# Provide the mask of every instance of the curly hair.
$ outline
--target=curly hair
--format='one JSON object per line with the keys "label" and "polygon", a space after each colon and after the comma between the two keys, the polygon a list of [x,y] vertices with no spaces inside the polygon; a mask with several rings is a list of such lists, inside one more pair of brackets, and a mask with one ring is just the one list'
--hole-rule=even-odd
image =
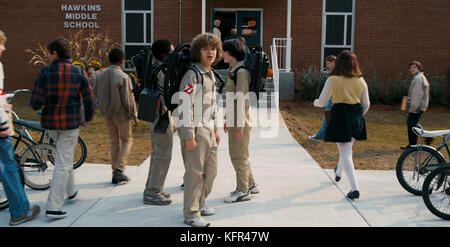
{"label": "curly hair", "polygon": [[191,47],[190,55],[192,62],[197,63],[195,62],[200,62],[201,57],[201,53],[200,50],[205,47],[211,47],[216,48],[216,58],[214,64],[218,63],[222,58],[222,44],[221,40],[211,33],[204,33],[198,35],[192,40]]}

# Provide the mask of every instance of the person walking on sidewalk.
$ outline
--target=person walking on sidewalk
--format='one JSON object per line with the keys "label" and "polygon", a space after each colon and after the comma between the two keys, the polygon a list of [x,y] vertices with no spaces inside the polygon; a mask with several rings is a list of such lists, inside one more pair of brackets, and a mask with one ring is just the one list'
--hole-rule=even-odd
{"label": "person walking on sidewalk", "polygon": [[367,85],[362,76],[356,55],[348,50],[344,50],[337,56],[336,65],[330,76],[327,80],[319,98],[314,101],[314,106],[319,107],[324,107],[331,97],[333,102],[330,123],[326,130],[324,142],[335,142],[339,150],[339,161],[338,166],[334,169],[336,175],[335,179],[337,183],[340,180],[342,172],[345,172],[350,182],[351,190],[346,196],[351,199],[357,199],[360,195],[359,189],[355,173],[352,155],[352,146],[356,140],[366,140],[367,136],[364,116],[368,111],[370,104]]}
{"label": "person walking on sidewalk", "polygon": [[[309,136],[309,139],[314,140],[319,140],[323,141],[325,135],[325,131],[327,126],[327,120],[324,114],[322,125],[319,131],[316,135],[312,136]],[[335,66],[335,64],[336,56],[332,55],[330,55],[325,58],[326,62],[327,74],[329,75],[333,70]],[[333,103],[331,99],[330,99],[327,104],[325,108],[325,111],[327,111],[331,110],[332,106]]]}
{"label": "person walking on sidewalk", "polygon": [[[9,203],[10,220],[9,224],[14,226],[36,218],[40,212],[40,207],[36,205],[31,206],[25,193],[23,185],[20,180],[19,169],[14,158],[14,152],[11,139],[12,131],[9,115],[7,111],[12,111],[8,108],[5,94],[3,64],[0,61],[0,180]],[[5,46],[7,39],[4,33],[0,29],[0,58],[6,49]]]}
{"label": "person walking on sidewalk", "polygon": [[[234,122],[228,121],[225,123],[224,130],[228,134],[229,146],[229,152],[232,163],[236,173],[237,188],[226,197],[223,201],[229,203],[234,202],[246,201],[251,199],[251,194],[260,193],[254,179],[252,169],[249,160],[249,151],[250,133],[251,129],[250,124],[249,99],[245,97],[249,92],[251,80],[251,74],[244,66],[244,60],[246,53],[244,45],[240,40],[234,39],[223,42],[223,50],[224,62],[230,64],[229,74],[226,86],[227,97],[235,97],[233,107],[227,107],[227,116],[233,116]],[[239,102],[246,102],[238,109]]]}
{"label": "person walking on sidewalk", "polygon": [[[157,120],[153,123],[149,123],[151,138],[152,151],[150,161],[150,165],[145,189],[143,195],[143,204],[160,205],[169,205],[172,201],[169,199],[171,195],[167,192],[163,192],[164,185],[171,161],[173,144],[173,123],[171,113],[164,104],[164,73],[160,70],[157,76],[157,85],[153,86],[160,92],[161,110],[158,114]],[[173,52],[174,48],[170,41],[166,39],[161,39],[154,42],[152,46],[152,53],[156,59],[155,66],[162,64],[169,56],[169,52]]]}
{"label": "person walking on sidewalk", "polygon": [[[47,202],[46,216],[52,218],[65,218],[69,213],[61,210],[66,196],[72,200],[78,193],[74,185],[73,162],[74,153],[80,127],[81,126],[87,127],[87,123],[93,119],[95,108],[93,93],[89,82],[87,73],[82,69],[72,65],[69,60],[71,57],[71,46],[69,41],[65,39],[58,39],[53,41],[48,45],[48,49],[50,56],[51,65],[42,69],[39,74],[32,91],[30,103],[31,107],[35,110],[42,109],[41,124],[48,132],[50,136],[54,141],[57,149],[55,164],[55,168]],[[81,102],[80,96],[82,96],[84,105],[84,112],[80,112]],[[86,122],[82,122],[82,113]]]}
{"label": "person walking on sidewalk", "polygon": [[428,106],[429,100],[429,83],[423,72],[422,64],[417,61],[413,61],[409,63],[409,68],[410,72],[413,76],[408,93],[407,116],[407,129],[409,144],[401,149],[407,149],[412,145],[416,145],[417,143],[418,136],[413,132],[412,128],[416,126],[420,119],[422,115],[426,110]]}
{"label": "person walking on sidewalk", "polygon": [[216,114],[217,109],[216,96],[216,80],[211,68],[212,64],[221,60],[222,52],[222,45],[220,39],[210,33],[205,33],[196,36],[192,41],[191,52],[191,59],[194,64],[194,70],[188,70],[183,77],[180,86],[179,100],[180,104],[178,107],[180,111],[178,132],[180,137],[186,163],[184,178],[184,212],[185,224],[197,227],[206,227],[211,224],[200,216],[209,216],[215,213],[214,209],[206,206],[205,201],[207,197],[210,193],[217,173],[217,147],[220,142]]}
{"label": "person walking on sidewalk", "polygon": [[94,93],[97,98],[99,103],[99,107],[105,118],[105,123],[109,131],[110,143],[110,153],[112,168],[112,184],[121,184],[130,180],[124,173],[128,160],[129,153],[132,146],[132,131],[130,121],[134,121],[135,127],[139,123],[134,97],[132,93],[132,84],[131,79],[127,74],[122,71],[122,67],[125,61],[125,54],[120,48],[113,48],[108,55],[109,60],[112,65],[95,78],[95,84]]}

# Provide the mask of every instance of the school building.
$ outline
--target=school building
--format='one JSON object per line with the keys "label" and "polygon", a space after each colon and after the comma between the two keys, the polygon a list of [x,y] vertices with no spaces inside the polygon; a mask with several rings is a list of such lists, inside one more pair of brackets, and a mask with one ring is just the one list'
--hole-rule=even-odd
{"label": "school building", "polygon": [[291,99],[293,91],[294,75],[310,66],[323,67],[325,57],[330,54],[337,55],[342,49],[350,49],[358,55],[363,72],[368,73],[375,71],[379,78],[397,78],[401,73],[408,74],[408,62],[418,60],[423,63],[425,71],[432,74],[446,75],[450,64],[450,1],[446,0],[285,0],[276,1],[270,0],[113,0],[49,0],[29,1],[1,0],[0,5],[0,29],[4,31],[8,37],[7,50],[1,59],[5,69],[6,91],[21,88],[31,88],[40,68],[29,63],[31,56],[23,50],[38,48],[38,44],[46,45],[55,38],[68,36],[83,28],[86,35],[93,32],[106,34],[115,41],[120,42],[129,59],[145,46],[160,38],[169,38],[175,45],[182,42],[190,42],[195,35],[212,30],[212,22],[216,19],[221,20],[222,40],[230,35],[231,28],[236,27],[239,34],[245,37],[249,46],[259,45],[268,53],[273,63],[276,54],[276,65],[272,64],[280,73],[279,91],[287,92],[280,99]]}

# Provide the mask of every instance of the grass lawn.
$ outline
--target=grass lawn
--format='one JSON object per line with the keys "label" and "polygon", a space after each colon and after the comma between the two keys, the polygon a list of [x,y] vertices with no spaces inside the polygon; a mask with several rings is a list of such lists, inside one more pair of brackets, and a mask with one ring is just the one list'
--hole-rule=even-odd
{"label": "grass lawn", "polygon": [[[88,147],[88,156],[86,162],[91,163],[111,164],[110,157],[110,153],[109,132],[104,122],[104,118],[97,107],[93,121],[89,122],[88,127],[81,127],[79,135],[84,139]],[[145,122],[141,122],[137,127],[133,125],[133,143],[129,158],[129,165],[139,165],[148,158],[151,152],[150,137],[149,130]],[[12,102],[14,111],[18,114],[20,118],[28,120],[39,121],[41,117],[29,107],[30,93],[28,92],[23,92],[16,95]]]}
{"label": "grass lawn", "polygon": [[[353,151],[354,164],[356,169],[379,170],[391,170],[395,168],[398,157],[402,154],[401,146],[406,146],[407,142],[407,135],[406,118],[404,112],[400,111],[400,106],[372,105],[369,110],[366,116],[366,124],[368,137],[368,141],[359,141],[354,144]],[[316,134],[322,125],[323,108],[312,107],[312,102],[280,102],[280,111],[290,131],[293,136],[323,168],[333,168],[337,165],[339,154],[335,143],[326,143],[319,141],[309,140],[308,136]],[[430,108],[422,116],[420,122],[426,130],[450,129],[450,109],[444,108]],[[431,145],[436,147],[441,143],[442,139],[435,139]],[[446,151],[442,150],[445,158],[450,162],[449,158]]]}

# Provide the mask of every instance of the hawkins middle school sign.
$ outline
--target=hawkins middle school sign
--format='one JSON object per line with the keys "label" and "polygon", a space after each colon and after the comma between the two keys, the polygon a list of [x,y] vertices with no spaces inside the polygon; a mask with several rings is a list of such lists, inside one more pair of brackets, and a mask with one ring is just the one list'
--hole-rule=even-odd
{"label": "hawkins middle school sign", "polygon": [[64,28],[69,28],[96,29],[100,28],[98,24],[98,14],[102,9],[101,5],[75,5],[61,4],[61,11],[64,12],[65,16]]}

